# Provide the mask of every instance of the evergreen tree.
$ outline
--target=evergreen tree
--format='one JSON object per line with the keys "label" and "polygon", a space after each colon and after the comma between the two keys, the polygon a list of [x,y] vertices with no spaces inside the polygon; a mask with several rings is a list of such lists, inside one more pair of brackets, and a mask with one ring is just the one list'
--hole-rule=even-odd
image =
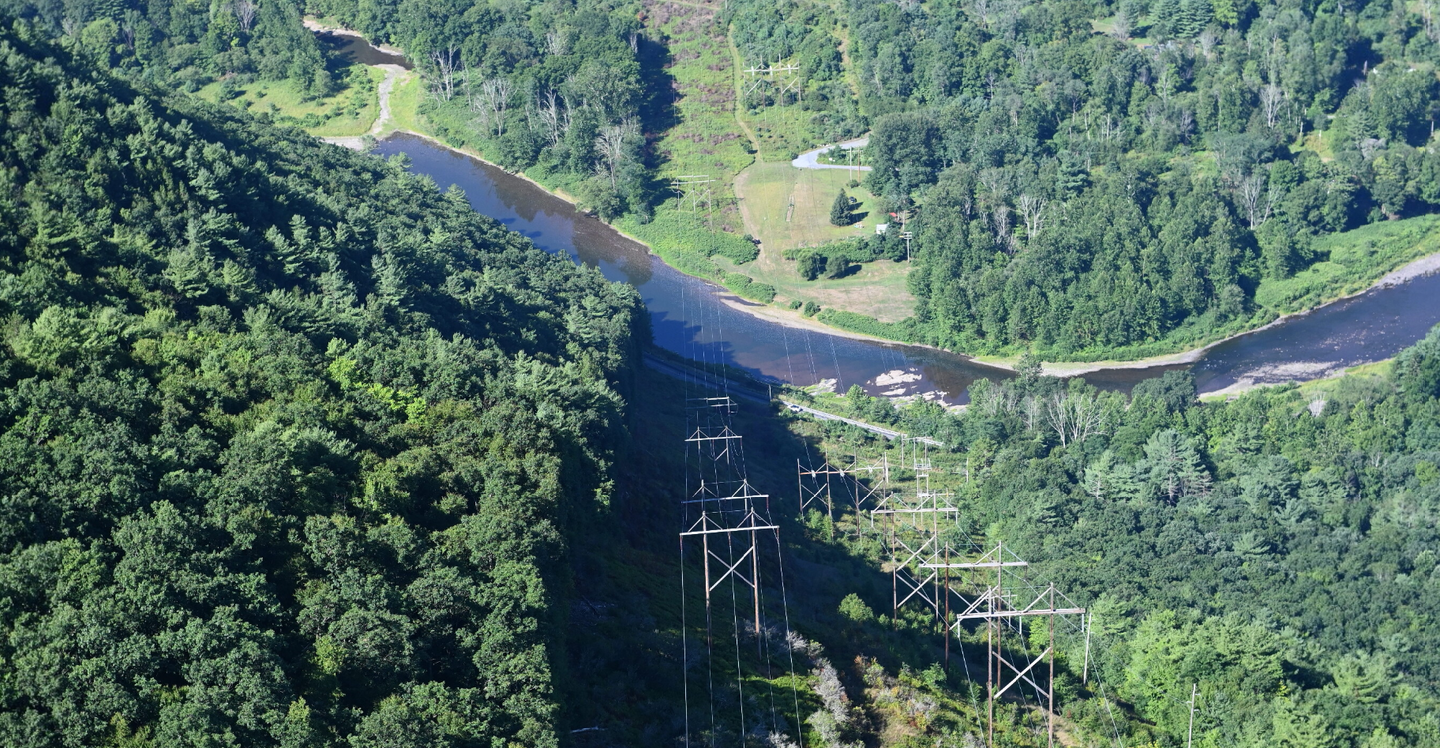
{"label": "evergreen tree", "polygon": [[1213,18],[1214,12],[1211,0],[1183,0],[1175,26],[1175,36],[1182,38],[1195,38],[1200,34]]}
{"label": "evergreen tree", "polygon": [[1212,11],[1215,19],[1228,26],[1232,26],[1239,22],[1236,0],[1213,0],[1212,5]]}
{"label": "evergreen tree", "polygon": [[853,223],[852,206],[851,199],[842,188],[838,193],[831,210],[830,217],[830,222],[836,226],[846,226]]}
{"label": "evergreen tree", "polygon": [[1176,35],[1182,13],[1182,7],[1179,0],[1156,0],[1150,11],[1152,26],[1152,36],[1163,38],[1170,38]]}

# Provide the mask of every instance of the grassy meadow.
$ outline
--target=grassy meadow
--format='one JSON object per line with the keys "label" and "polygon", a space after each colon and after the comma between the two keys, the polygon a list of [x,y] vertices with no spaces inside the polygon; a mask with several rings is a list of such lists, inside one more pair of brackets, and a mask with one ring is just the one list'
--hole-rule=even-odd
{"label": "grassy meadow", "polygon": [[298,126],[317,137],[357,136],[366,133],[378,116],[378,86],[385,76],[384,71],[367,66],[353,65],[346,68],[346,73],[338,76],[339,90],[329,97],[315,98],[306,95],[300,85],[291,80],[271,81],[254,81],[240,85],[232,80],[218,81],[203,87],[197,94],[202,98],[213,103],[229,104],[256,114],[269,113],[280,123]]}
{"label": "grassy meadow", "polygon": [[[908,265],[882,260],[861,265],[859,271],[843,278],[806,281],[796,272],[794,261],[784,259],[784,251],[873,233],[875,223],[884,219],[877,199],[863,188],[847,188],[850,172],[831,170],[799,170],[786,163],[756,163],[737,177],[736,188],[747,231],[761,241],[760,256],[744,269],[759,282],[775,287],[778,301],[812,301],[824,308],[849,311],[876,318],[883,322],[895,322],[913,315],[914,299],[905,286]],[[855,213],[862,216],[856,227],[834,227],[829,221],[829,210],[837,192],[843,188],[862,205]]]}

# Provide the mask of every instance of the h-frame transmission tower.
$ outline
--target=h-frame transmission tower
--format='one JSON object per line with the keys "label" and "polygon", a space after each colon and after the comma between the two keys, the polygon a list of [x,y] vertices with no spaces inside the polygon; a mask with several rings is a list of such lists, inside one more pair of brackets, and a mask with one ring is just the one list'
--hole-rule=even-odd
{"label": "h-frame transmission tower", "polygon": [[908,493],[902,490],[886,490],[871,511],[873,526],[875,518],[881,518],[890,558],[887,565],[892,578],[892,622],[897,621],[900,609],[914,599],[930,610],[936,621],[941,619],[941,608],[947,599],[942,590],[942,575],[937,569],[945,553],[944,533],[958,526],[959,510],[954,504],[954,493],[932,490],[929,474],[933,468],[928,457],[921,459],[918,451],[913,451],[911,468],[914,472],[914,490]]}
{"label": "h-frame transmission tower", "polygon": [[819,467],[807,466],[797,458],[797,477],[800,514],[814,504],[823,504],[830,520],[832,539],[834,534],[836,501],[835,482],[839,482],[853,511],[857,534],[864,532],[859,519],[879,503],[889,488],[889,462],[887,453],[872,461],[863,461],[857,451],[848,462],[842,461],[838,464],[824,457]]}
{"label": "h-frame transmission tower", "polygon": [[[705,689],[710,699],[708,741],[714,746],[717,735],[745,735],[755,727],[754,720],[764,723],[764,714],[746,716],[746,672],[753,672],[771,682],[774,667],[794,672],[794,663],[786,606],[779,526],[771,521],[769,497],[749,481],[745,466],[742,436],[734,430],[733,417],[738,405],[730,395],[687,397],[684,442],[686,454],[686,493],[680,498],[681,520],[679,535],[682,596],[682,647],[685,659],[685,745],[690,745],[692,731],[690,655],[683,632],[689,624],[685,620],[684,599],[695,592],[684,569],[699,567],[704,603],[705,646],[703,652],[708,671]],[[717,688],[733,690],[737,698],[717,700],[739,704],[738,725],[729,714],[716,714]],[[767,575],[772,589],[778,575],[780,595],[766,604]],[[753,638],[754,651],[745,654],[741,644]],[[770,722],[774,723],[775,696],[772,690]],[[788,662],[775,650],[782,645],[788,652]],[[777,614],[783,612],[783,636],[779,631]],[[798,723],[799,700],[792,694]],[[733,651],[723,640],[733,636]],[[693,550],[700,551],[696,564]],[[783,729],[771,723],[770,730]],[[723,638],[717,647],[716,634]],[[768,610],[772,624],[766,624]],[[732,674],[733,681],[722,680]]]}
{"label": "h-frame transmission tower", "polygon": [[718,181],[707,174],[699,175],[680,175],[672,178],[669,186],[681,194],[683,200],[690,200],[692,207],[692,213],[697,212],[697,205],[704,202],[709,210],[712,202],[712,191],[708,184]]}
{"label": "h-frame transmission tower", "polygon": [[[691,399],[688,410],[696,415],[686,437],[687,455],[693,451],[697,480],[683,501],[684,519],[680,539],[683,548],[686,538],[698,538],[701,543],[707,612],[714,589],[732,576],[748,589],[753,600],[755,632],[760,632],[760,593],[758,533],[779,530],[769,519],[769,496],[754,489],[746,476],[743,464],[742,437],[731,428],[729,415],[734,412],[735,402],[728,396]],[[723,538],[725,556],[712,546],[711,538]]]}
{"label": "h-frame transmission tower", "polygon": [[[952,493],[936,490],[930,483],[935,470],[929,456],[929,446],[944,446],[932,439],[900,436],[902,455],[909,446],[909,468],[913,473],[913,490],[900,490],[890,482],[892,465],[884,452],[879,460],[862,463],[857,454],[851,463],[837,465],[826,457],[820,468],[808,469],[797,464],[801,482],[801,510],[818,499],[833,507],[830,480],[836,476],[868,491],[864,500],[872,503],[870,529],[883,535],[889,554],[887,568],[892,577],[892,622],[906,605],[918,604],[943,623],[947,670],[951,638],[974,628],[983,634],[987,655],[986,740],[994,747],[996,702],[1028,686],[1046,712],[1049,745],[1053,748],[1055,739],[1054,671],[1057,633],[1084,637],[1086,673],[1089,668],[1090,629],[1086,609],[1072,602],[1055,584],[1034,574],[1029,564],[1000,542],[988,547],[973,543],[960,529],[960,514]],[[1035,647],[1025,638],[1026,618],[1045,627],[1044,646]],[[883,477],[866,487],[857,477],[862,472]],[[857,512],[863,502],[856,493]]]}
{"label": "h-frame transmission tower", "polygon": [[[987,743],[994,746],[995,703],[1007,693],[1024,683],[1029,685],[1046,709],[1048,744],[1053,748],[1055,737],[1054,671],[1057,626],[1065,628],[1067,633],[1089,634],[1085,621],[1086,609],[1075,604],[1052,583],[1033,575],[1029,565],[998,541],[993,547],[983,548],[973,546],[953,555],[964,560],[950,561],[953,549],[946,548],[946,562],[931,567],[956,576],[947,583],[947,609],[949,594],[955,595],[960,601],[957,612],[946,614],[948,631],[959,635],[968,622],[979,622],[984,627],[987,657]],[[1047,632],[1046,645],[1038,654],[1032,654],[1024,633],[1024,621],[1028,618],[1042,620]],[[1013,635],[1018,644],[1007,652],[1003,644],[1007,635]],[[1037,670],[1042,663],[1049,667],[1041,686]],[[1087,635],[1086,661],[1089,656]]]}
{"label": "h-frame transmission tower", "polygon": [[[753,65],[743,71],[750,76],[750,82],[745,91],[746,97],[762,85],[767,84],[778,86],[777,101],[783,105],[785,93],[798,92],[802,78],[794,74],[800,69],[797,65],[791,63],[786,65],[770,64],[763,68]],[[783,74],[778,83],[775,78],[776,73]]]}

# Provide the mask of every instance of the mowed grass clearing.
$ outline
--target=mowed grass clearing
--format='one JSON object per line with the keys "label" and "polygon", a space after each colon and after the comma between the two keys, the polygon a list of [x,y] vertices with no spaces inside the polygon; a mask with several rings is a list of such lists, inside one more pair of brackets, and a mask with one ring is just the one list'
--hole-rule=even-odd
{"label": "mowed grass clearing", "polygon": [[[872,233],[877,222],[885,222],[878,200],[862,187],[851,188],[846,185],[853,175],[850,171],[798,169],[786,163],[758,163],[746,169],[736,180],[736,189],[741,198],[741,208],[747,231],[762,241],[766,249],[786,250],[797,247],[816,246],[829,242]],[[862,216],[856,227],[836,227],[828,221],[835,197],[841,189],[861,203],[855,214]]]}
{"label": "mowed grass clearing", "polygon": [[223,82],[213,82],[198,91],[200,97],[213,103],[228,104],[257,114],[268,111],[283,124],[295,125],[318,137],[359,136],[367,132],[378,115],[378,85],[384,78],[384,71],[366,66],[354,66],[363,71],[364,79],[346,86],[331,96],[319,99],[307,97],[299,85],[292,81],[257,81],[236,87],[237,95],[222,102]]}
{"label": "mowed grass clearing", "polygon": [[746,230],[762,242],[758,259],[739,268],[759,282],[775,286],[778,301],[813,301],[823,307],[865,314],[884,322],[895,322],[913,315],[915,301],[905,285],[909,264],[881,260],[861,265],[859,271],[845,278],[806,281],[796,273],[794,261],[784,259],[783,251],[873,233],[875,224],[883,219],[878,200],[863,188],[845,189],[862,203],[857,213],[866,214],[858,227],[835,227],[829,223],[830,208],[838,191],[846,185],[852,173],[838,170],[800,170],[787,163],[757,163],[746,169],[735,181]]}

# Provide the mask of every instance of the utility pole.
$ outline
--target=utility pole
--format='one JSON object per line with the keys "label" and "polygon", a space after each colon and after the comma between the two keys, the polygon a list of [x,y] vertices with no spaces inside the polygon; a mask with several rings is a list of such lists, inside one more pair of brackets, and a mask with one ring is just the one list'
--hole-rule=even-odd
{"label": "utility pole", "polygon": [[944,647],[944,668],[947,678],[949,674],[949,668],[948,664],[950,632],[949,630],[950,620],[950,550],[948,542],[945,545],[945,611],[943,621],[946,629],[944,633],[945,644]]}
{"label": "utility pole", "polygon": [[910,261],[910,254],[911,240],[913,237],[913,233],[909,231],[903,231],[901,234],[901,238],[905,240],[906,246],[906,261]]}
{"label": "utility pole", "polygon": [[1198,691],[1198,682],[1192,685],[1192,695],[1189,706],[1189,725],[1187,731],[1187,748],[1191,748],[1193,737],[1193,724],[1194,720],[1196,695]]}
{"label": "utility pole", "polygon": [[[1053,615],[1046,617],[1049,630],[1049,670],[1047,686],[1048,732],[1048,748],[1054,748],[1055,734],[1054,719],[1055,715],[1054,700],[1054,671],[1055,649],[1055,638],[1054,634],[1055,620]],[[1055,587],[1052,581],[1049,588],[1049,607],[1054,610]]]}

